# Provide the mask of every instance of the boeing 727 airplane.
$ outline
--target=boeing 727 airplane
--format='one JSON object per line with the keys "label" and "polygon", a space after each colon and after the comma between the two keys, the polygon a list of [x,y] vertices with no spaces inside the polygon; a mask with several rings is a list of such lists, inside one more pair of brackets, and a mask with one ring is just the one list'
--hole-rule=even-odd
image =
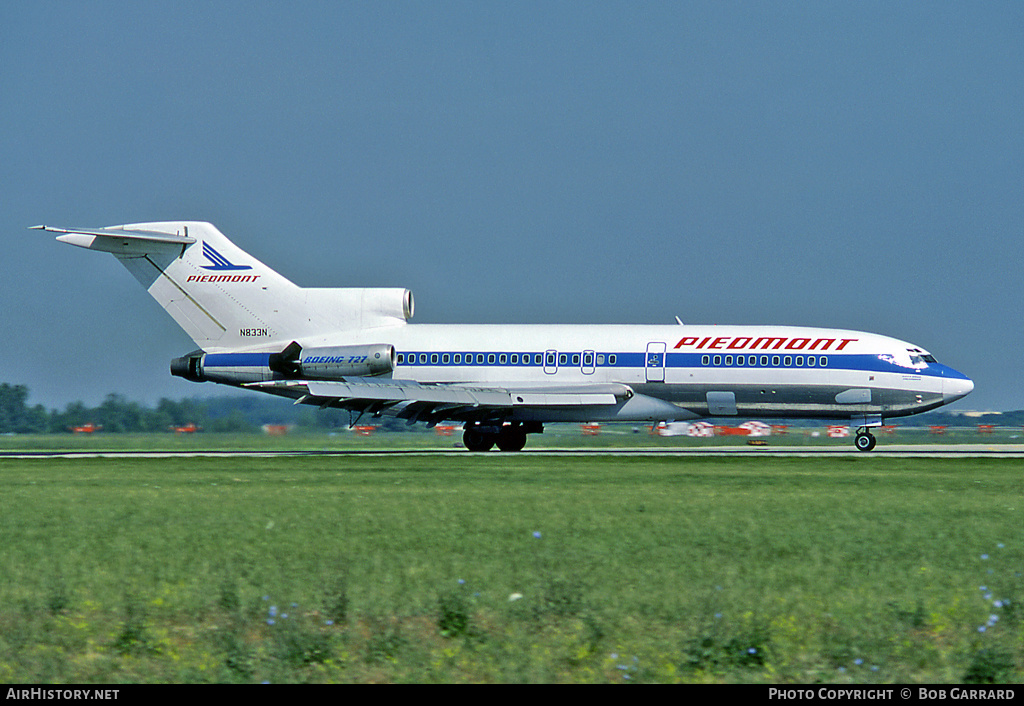
{"label": "boeing 727 airplane", "polygon": [[463,423],[466,449],[521,451],[529,434],[541,432],[546,422],[672,421],[709,417],[816,418],[846,420],[858,430],[854,445],[865,452],[876,446],[871,430],[887,419],[928,411],[962,398],[973,390],[973,382],[916,345],[872,333],[808,327],[657,325],[456,325],[410,324],[414,300],[409,290],[385,288],[300,288],[236,246],[211,224],[202,222],[153,222],[92,229],[34,228],[59,234],[58,241],[115,255],[200,348],[170,362],[171,374],[196,382],[209,381],[288,397],[297,403],[348,409],[354,425],[363,415],[389,415],[434,426],[443,420]]}

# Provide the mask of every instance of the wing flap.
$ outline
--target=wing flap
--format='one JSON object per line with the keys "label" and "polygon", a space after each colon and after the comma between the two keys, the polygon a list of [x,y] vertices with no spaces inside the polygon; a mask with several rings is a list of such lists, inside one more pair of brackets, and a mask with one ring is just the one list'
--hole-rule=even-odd
{"label": "wing flap", "polygon": [[486,389],[457,388],[446,386],[425,386],[410,382],[376,382],[348,380],[343,382],[339,381],[310,381],[305,383],[310,395],[320,398],[380,400],[394,401],[427,402],[438,404],[461,404],[511,407],[510,395],[501,391]]}
{"label": "wing flap", "polygon": [[552,387],[475,387],[450,384],[422,385],[413,381],[353,379],[343,381],[275,381],[252,383],[246,386],[268,391],[285,392],[301,387],[305,389],[310,403],[325,400],[353,401],[357,400],[420,403],[435,405],[445,405],[510,409],[514,407],[569,407],[599,405],[614,405],[633,395],[629,386],[618,384],[598,384]]}
{"label": "wing flap", "polygon": [[613,405],[618,401],[614,395],[606,393],[573,393],[569,392],[549,393],[526,392],[522,393],[511,392],[515,406],[578,406],[601,405]]}

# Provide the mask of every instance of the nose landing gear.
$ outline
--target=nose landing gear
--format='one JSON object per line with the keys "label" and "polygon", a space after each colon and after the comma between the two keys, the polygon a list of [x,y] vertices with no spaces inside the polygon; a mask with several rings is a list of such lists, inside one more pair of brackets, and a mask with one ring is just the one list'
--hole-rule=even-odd
{"label": "nose landing gear", "polygon": [[877,441],[867,428],[862,427],[857,432],[855,438],[855,445],[858,450],[866,452],[874,449]]}

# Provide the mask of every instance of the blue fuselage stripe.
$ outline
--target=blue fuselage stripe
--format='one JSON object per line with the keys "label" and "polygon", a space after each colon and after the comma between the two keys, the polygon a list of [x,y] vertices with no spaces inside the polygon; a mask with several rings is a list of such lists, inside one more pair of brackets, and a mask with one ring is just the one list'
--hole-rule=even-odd
{"label": "blue fuselage stripe", "polygon": [[[717,369],[794,369],[851,370],[921,376],[966,379],[964,375],[944,365],[932,363],[922,368],[903,367],[870,354],[799,355],[761,352],[735,355],[696,353],[670,353],[664,354],[664,363],[666,368]],[[400,366],[462,367],[466,368],[481,367],[532,368],[546,366],[544,353],[472,352],[424,352],[408,352],[400,357]],[[594,353],[591,364],[583,365],[583,352],[558,352],[555,364],[546,367],[566,369],[589,368],[644,369],[648,356],[642,352]],[[204,367],[243,367],[266,368],[269,364],[270,353],[221,353],[205,355]],[[476,363],[478,354],[483,356],[483,363]],[[736,360],[744,357],[744,365],[738,365]],[[454,362],[456,354],[462,357],[459,363]],[[511,363],[513,354],[517,356],[517,362]],[[424,363],[419,362],[421,355],[426,357]],[[567,357],[567,362],[560,361],[563,355]],[[826,365],[820,364],[824,358],[828,361]],[[755,359],[753,365],[749,364],[751,358]],[[541,362],[536,362],[538,354]]]}
{"label": "blue fuselage stripe", "polygon": [[[935,377],[953,377],[967,379],[962,374],[941,364],[931,363],[922,368],[904,367],[870,354],[800,354],[775,352],[769,353],[762,352],[743,354],[744,364],[737,364],[740,354],[670,353],[663,354],[665,368],[796,369],[855,370],[859,371]],[[518,354],[518,362],[511,363],[512,352],[438,352],[416,351],[400,355],[400,366],[421,367],[545,367],[545,355],[540,353],[541,363],[535,362],[537,353]],[[595,363],[584,365],[582,352],[559,352],[555,364],[547,367],[573,369],[582,367],[591,368],[625,368],[644,369],[648,354],[641,352],[598,353],[594,355]],[[462,356],[459,363],[454,362],[456,354]],[[476,362],[478,354],[483,356],[483,362]],[[569,362],[562,362],[562,356],[566,356]],[[420,362],[421,355],[425,357],[425,362]],[[751,357],[755,359],[754,364],[750,364]],[[662,367],[656,364],[650,367]]]}

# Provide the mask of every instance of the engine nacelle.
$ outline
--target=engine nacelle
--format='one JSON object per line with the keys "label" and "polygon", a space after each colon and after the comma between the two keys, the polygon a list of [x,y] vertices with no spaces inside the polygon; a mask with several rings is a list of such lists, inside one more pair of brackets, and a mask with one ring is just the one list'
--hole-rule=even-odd
{"label": "engine nacelle", "polygon": [[414,303],[412,292],[402,288],[337,288],[331,289],[307,288],[302,290],[305,297],[305,311],[310,322],[316,322],[316,326],[308,334],[334,330],[340,331],[355,330],[405,323],[413,317]]}
{"label": "engine nacelle", "polygon": [[296,362],[297,370],[293,375],[303,379],[336,380],[354,376],[372,376],[385,374],[393,371],[396,363],[396,354],[394,346],[386,344],[363,346],[349,346],[310,348],[301,350]]}
{"label": "engine nacelle", "polygon": [[276,377],[268,365],[273,354],[267,353],[206,353],[200,350],[183,357],[172,360],[170,368],[171,374],[195,382],[213,382],[234,385],[272,380]]}
{"label": "engine nacelle", "polygon": [[205,354],[202,350],[198,350],[185,356],[173,359],[170,365],[170,369],[172,376],[177,376],[195,382],[202,382],[206,380],[203,376],[201,367],[202,359]]}
{"label": "engine nacelle", "polygon": [[394,346],[387,344],[327,347],[303,349],[294,341],[280,353],[208,353],[197,351],[171,361],[171,374],[196,382],[208,381],[234,385],[283,379],[339,380],[344,378],[382,375],[394,370],[396,359]]}

